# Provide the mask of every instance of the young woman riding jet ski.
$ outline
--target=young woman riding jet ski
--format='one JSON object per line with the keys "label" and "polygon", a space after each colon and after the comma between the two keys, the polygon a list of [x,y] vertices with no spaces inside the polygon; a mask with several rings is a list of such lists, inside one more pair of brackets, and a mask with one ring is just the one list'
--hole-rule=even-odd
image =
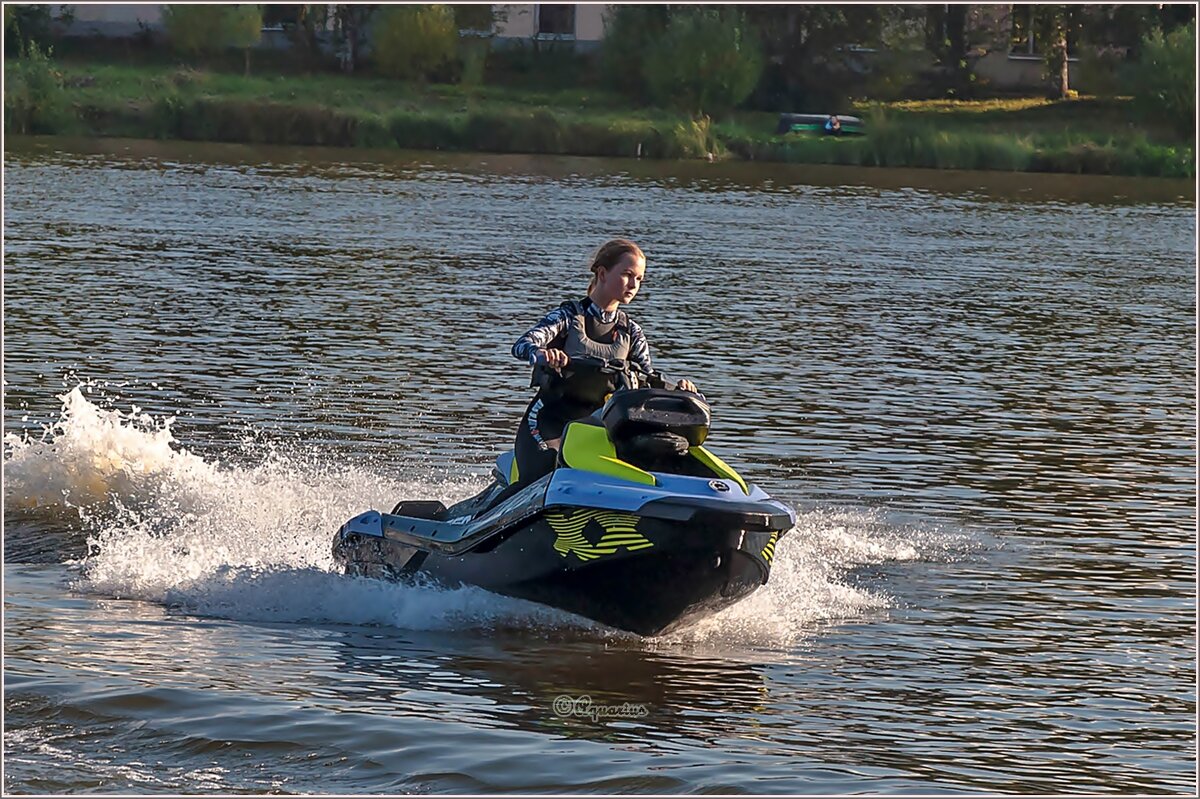
{"label": "young woman riding jet ski", "polygon": [[794,511],[742,477],[705,447],[712,411],[689,380],[667,389],[661,376],[651,373],[646,337],[618,306],[634,299],[645,272],[645,257],[634,243],[616,239],[601,247],[592,264],[594,277],[587,296],[554,310],[514,345],[514,356],[533,361],[538,392],[521,421],[514,449],[496,458],[492,483],[476,495],[448,507],[436,500],[402,499],[389,514],[366,510],[343,524],[334,538],[333,555],[349,575],[397,580],[428,579],[450,587],[465,584],[537,602],[642,635],[656,635],[699,620],[739,601],[767,582],[778,541],[796,523]]}
{"label": "young woman riding jet ski", "polygon": [[[532,481],[554,470],[562,432],[567,423],[593,415],[617,387],[611,377],[598,376],[593,370],[571,371],[570,359],[584,357],[630,362],[646,375],[653,375],[648,343],[640,327],[619,306],[631,303],[645,278],[646,260],[642,250],[633,241],[617,238],[604,243],[595,254],[589,269],[593,273],[586,296],[580,300],[564,302],[518,339],[511,350],[515,358],[535,365],[532,385],[539,388],[522,417],[515,440],[516,469],[522,482]],[[680,380],[676,388],[697,393],[697,386],[689,380]]]}

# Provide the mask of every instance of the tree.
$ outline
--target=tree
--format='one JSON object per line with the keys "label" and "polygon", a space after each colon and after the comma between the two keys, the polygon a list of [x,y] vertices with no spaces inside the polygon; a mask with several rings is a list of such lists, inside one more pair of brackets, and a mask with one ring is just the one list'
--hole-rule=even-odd
{"label": "tree", "polygon": [[646,99],[647,93],[644,65],[647,57],[661,42],[671,17],[672,6],[662,5],[621,4],[612,6],[605,17],[605,32],[600,55],[600,65],[603,76],[610,86],[627,95],[640,100]]}
{"label": "tree", "polygon": [[1034,28],[1036,39],[1043,43],[1046,68],[1052,86],[1051,95],[1058,99],[1066,99],[1070,96],[1068,55],[1069,35],[1073,29],[1077,29],[1081,18],[1078,10],[1083,6],[1049,5],[1040,5],[1035,7],[1034,16]]}
{"label": "tree", "polygon": [[244,60],[244,74],[249,77],[250,71],[250,49],[261,41],[262,19],[261,5],[236,5],[226,7],[227,32],[229,45],[243,50]]}
{"label": "tree", "polygon": [[366,31],[369,23],[379,8],[379,4],[339,4],[334,7],[335,28],[341,47],[342,55],[341,64],[344,72],[351,73],[360,65],[362,46],[365,40]]}
{"label": "tree", "polygon": [[951,93],[962,96],[971,81],[967,65],[967,43],[966,24],[970,7],[963,4],[930,4],[925,6],[925,30],[926,48],[934,58],[935,63],[948,78],[948,88]]}
{"label": "tree", "polygon": [[51,5],[11,4],[6,3],[3,8],[5,37],[5,50],[9,53],[23,53],[26,45],[31,43],[44,48],[49,44],[55,24],[69,25],[74,17],[74,7],[69,5],[59,6],[56,13]]}
{"label": "tree", "polygon": [[760,106],[776,109],[787,106],[834,104],[844,96],[845,88],[861,69],[861,57],[850,45],[872,46],[880,43],[886,22],[903,11],[899,7],[873,4],[841,5],[784,4],[782,5],[745,5],[745,16],[758,33],[768,70],[756,99]]}
{"label": "tree", "polygon": [[330,17],[329,6],[325,4],[302,4],[297,7],[295,27],[291,29],[292,44],[302,63],[310,70],[321,61],[317,31],[326,27]]}
{"label": "tree", "polygon": [[1146,117],[1163,121],[1173,126],[1180,136],[1190,138],[1194,137],[1196,110],[1196,24],[1194,20],[1185,26],[1177,28],[1167,35],[1156,29],[1146,35],[1140,49],[1140,55],[1130,74],[1129,87],[1133,94],[1135,105]]}
{"label": "tree", "polygon": [[447,5],[392,5],[382,9],[374,26],[373,45],[373,60],[383,74],[402,79],[428,80],[440,69],[449,64],[455,58],[458,34],[452,10]]}
{"label": "tree", "polygon": [[260,40],[262,23],[261,7],[256,5],[207,5],[173,4],[164,7],[163,19],[169,41],[176,50],[188,56],[209,57],[229,47],[235,47],[243,50],[245,59],[245,71],[249,74],[250,60],[249,49]]}
{"label": "tree", "polygon": [[1032,33],[1044,52],[1047,75],[1051,82],[1051,95],[1060,99],[1070,96],[1068,57],[1070,52],[1080,46],[1098,47],[1102,46],[1123,48],[1130,57],[1136,60],[1155,32],[1166,34],[1180,29],[1195,19],[1195,5],[1186,4],[1128,5],[1055,5],[1044,4],[1032,6]]}
{"label": "tree", "polygon": [[762,54],[756,38],[750,31],[740,10],[700,7],[673,13],[660,42],[646,56],[643,68],[646,84],[653,99],[662,104],[680,106],[698,115],[727,112],[747,97],[756,84],[762,69]]}

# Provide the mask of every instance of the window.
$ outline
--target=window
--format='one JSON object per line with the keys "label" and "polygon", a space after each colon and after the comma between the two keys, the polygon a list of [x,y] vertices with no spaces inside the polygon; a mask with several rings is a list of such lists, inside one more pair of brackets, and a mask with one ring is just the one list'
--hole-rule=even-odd
{"label": "window", "polygon": [[1033,5],[1023,6],[1017,6],[1013,5],[1011,15],[1011,44],[1010,53],[1014,55],[1032,55],[1036,54],[1033,29],[1034,15],[1034,9]]}
{"label": "window", "polygon": [[575,4],[538,4],[537,9],[537,31],[539,36],[575,37]]}

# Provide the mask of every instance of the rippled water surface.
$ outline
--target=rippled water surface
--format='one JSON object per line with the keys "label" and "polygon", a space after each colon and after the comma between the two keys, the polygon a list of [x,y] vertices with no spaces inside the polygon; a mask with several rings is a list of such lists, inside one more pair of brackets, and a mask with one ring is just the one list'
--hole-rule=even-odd
{"label": "rippled water surface", "polygon": [[[1195,791],[1195,202],[1190,184],[1044,176],[313,150],[29,139],[9,143],[4,172],[5,790],[11,792],[973,792],[1181,793]],[[332,532],[350,514],[404,497],[460,498],[480,488],[527,400],[527,373],[507,349],[545,310],[583,291],[588,251],[613,234],[634,237],[649,254],[648,282],[630,310],[646,330],[659,368],[697,380],[715,408],[711,445],[762,487],[799,508],[799,525],[780,545],[771,583],[745,602],[691,630],[654,641],[616,633],[558,612],[473,589],[398,586],[338,576],[328,551]],[[562,694],[636,714],[563,716],[554,707]]]}

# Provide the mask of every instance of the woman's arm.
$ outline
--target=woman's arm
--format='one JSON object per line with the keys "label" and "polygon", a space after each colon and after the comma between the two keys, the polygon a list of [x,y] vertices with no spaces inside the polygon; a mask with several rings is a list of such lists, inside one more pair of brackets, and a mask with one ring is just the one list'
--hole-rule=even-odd
{"label": "woman's arm", "polygon": [[528,363],[535,354],[540,350],[548,349],[553,343],[563,335],[571,317],[571,312],[560,306],[551,311],[536,325],[520,337],[512,347],[512,355],[519,360]]}
{"label": "woman's arm", "polygon": [[652,372],[651,358],[648,343],[642,329],[631,318],[628,322],[630,331],[631,345],[629,360],[637,364],[647,373]]}

